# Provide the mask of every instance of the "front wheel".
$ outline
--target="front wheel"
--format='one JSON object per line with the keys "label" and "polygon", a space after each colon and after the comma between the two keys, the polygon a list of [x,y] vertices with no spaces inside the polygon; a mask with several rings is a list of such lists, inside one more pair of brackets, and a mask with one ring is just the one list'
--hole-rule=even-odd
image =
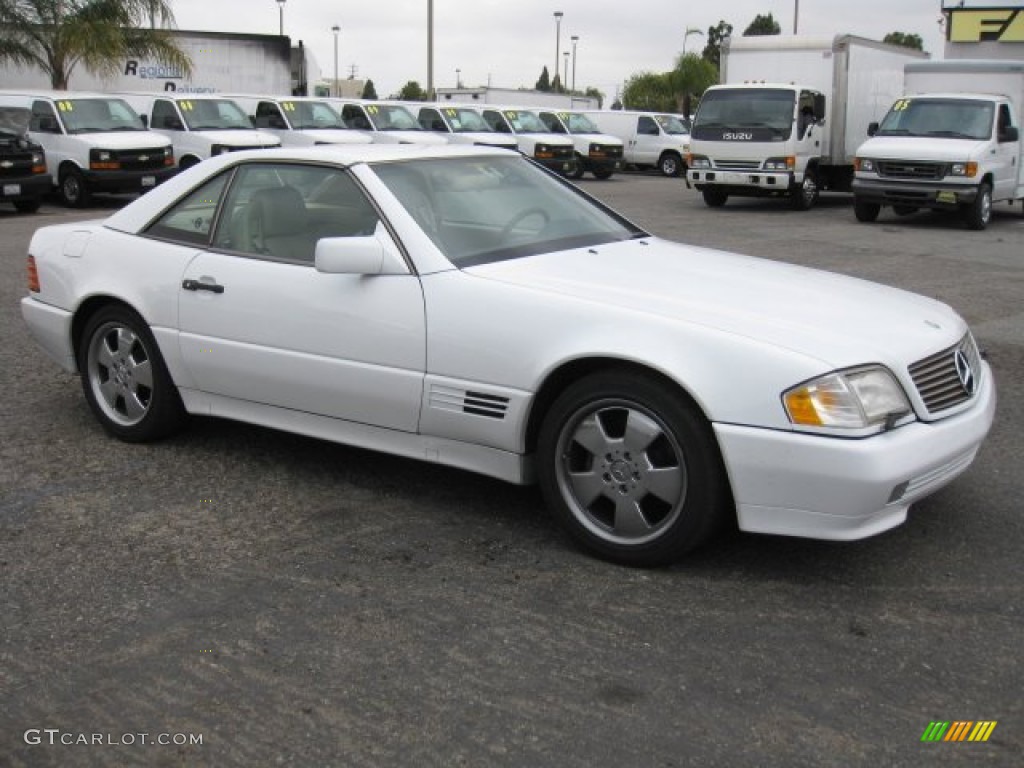
{"label": "front wheel", "polygon": [[610,179],[614,172],[612,169],[604,168],[599,168],[592,171],[594,177],[600,180],[605,180]]}
{"label": "front wheel", "polygon": [[583,178],[585,171],[582,159],[577,154],[572,171],[567,174],[571,178],[578,180]]}
{"label": "front wheel", "polygon": [[80,208],[89,204],[91,195],[82,172],[77,167],[70,167],[61,172],[59,186],[60,196],[63,203],[67,206],[73,208]]}
{"label": "front wheel", "polygon": [[790,195],[791,206],[794,210],[801,211],[805,211],[811,209],[817,202],[819,195],[819,190],[816,177],[813,171],[808,169],[804,174],[802,183],[791,190]]}
{"label": "front wheel", "polygon": [[128,442],[141,442],[158,439],[176,431],[184,421],[185,412],[177,390],[161,357],[155,340],[142,318],[133,311],[123,306],[107,306],[97,312],[87,321],[78,350],[79,368],[85,397],[96,418],[108,433]]}
{"label": "front wheel", "polygon": [[663,175],[670,177],[678,177],[683,173],[684,165],[681,156],[672,152],[666,152],[660,158],[658,164],[658,168]]}
{"label": "front wheel", "polygon": [[972,230],[984,230],[991,220],[992,212],[992,189],[988,183],[982,183],[979,187],[974,201],[966,206],[964,210],[964,217],[968,228]]}
{"label": "front wheel", "polygon": [[729,494],[719,450],[711,428],[704,416],[678,392],[647,376],[631,373],[607,372],[586,377],[569,387],[554,403],[541,430],[538,447],[538,473],[545,500],[556,519],[581,546],[603,558],[626,565],[651,566],[670,563],[707,540],[722,520]]}
{"label": "front wheel", "polygon": [[854,211],[856,219],[860,222],[869,223],[876,221],[880,213],[881,208],[880,204],[863,201],[855,198],[854,203]]}
{"label": "front wheel", "polygon": [[728,198],[728,194],[724,191],[715,187],[707,187],[701,191],[705,204],[709,207],[715,208],[724,206]]}

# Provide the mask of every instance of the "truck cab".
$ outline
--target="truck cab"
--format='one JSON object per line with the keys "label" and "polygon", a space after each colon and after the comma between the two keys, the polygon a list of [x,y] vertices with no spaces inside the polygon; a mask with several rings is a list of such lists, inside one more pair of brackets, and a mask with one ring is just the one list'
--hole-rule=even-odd
{"label": "truck cab", "polygon": [[282,143],[277,137],[265,131],[254,130],[249,117],[234,101],[224,97],[210,94],[140,93],[122,93],[121,96],[133,106],[151,130],[166,136],[172,141],[178,169],[184,170],[210,157],[229,152],[242,150],[279,147]]}
{"label": "truck cab", "polygon": [[583,113],[572,111],[554,111],[538,110],[538,116],[551,133],[567,136],[573,141],[577,164],[573,176],[578,179],[582,177],[587,170],[597,178],[604,180],[610,178],[616,170],[621,170],[623,162],[624,142],[616,137],[602,133],[595,123]]}
{"label": "truck cab", "polygon": [[313,146],[337,144],[367,144],[372,142],[362,132],[349,129],[333,105],[326,100],[309,97],[267,97],[233,96],[231,98],[249,114],[256,128],[277,137],[283,146]]}
{"label": "truck cab", "polygon": [[484,106],[480,108],[482,117],[493,131],[514,137],[521,153],[550,169],[567,176],[575,174],[576,162],[573,142],[567,138],[550,132],[534,111],[515,107]]}
{"label": "truck cab", "polygon": [[52,187],[52,178],[48,171],[44,149],[27,135],[32,112],[26,99],[15,97],[5,97],[0,94],[0,201],[12,203],[17,211],[24,213],[33,213],[39,209],[43,197]]}
{"label": "truck cab", "polygon": [[477,111],[465,106],[428,104],[426,105],[409,105],[411,110],[415,110],[418,122],[425,131],[432,132],[454,144],[469,144],[517,150],[517,143],[513,137],[492,130]]}
{"label": "truck cab", "polygon": [[824,130],[829,105],[824,94],[809,87],[787,84],[744,84],[711,87],[703,95],[692,126],[687,180],[701,192],[707,205],[713,207],[724,205],[730,195],[788,197],[793,207],[801,211],[812,207],[817,200],[819,159],[829,151],[827,134]]}

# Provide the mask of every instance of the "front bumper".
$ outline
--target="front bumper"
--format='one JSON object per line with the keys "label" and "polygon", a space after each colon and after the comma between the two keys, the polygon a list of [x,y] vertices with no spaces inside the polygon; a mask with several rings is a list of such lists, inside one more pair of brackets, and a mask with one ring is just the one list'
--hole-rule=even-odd
{"label": "front bumper", "polygon": [[762,196],[788,192],[791,188],[803,183],[803,173],[787,172],[768,172],[759,170],[741,171],[731,171],[716,169],[688,169],[687,180],[699,190],[709,187],[721,190],[731,195],[744,196]]}
{"label": "front bumper", "polygon": [[740,530],[832,540],[856,540],[874,535],[904,523],[909,505],[946,485],[968,468],[993,423],[996,401],[994,378],[987,364],[971,409],[937,422],[917,422],[865,439],[842,439],[716,423],[715,430],[730,477]]}
{"label": "front bumper", "polygon": [[96,171],[82,170],[87,185],[91,191],[115,193],[120,192],[144,192],[173,177],[179,170],[175,167],[163,167],[158,169],[106,171]]}
{"label": "front bumper", "polygon": [[538,163],[551,170],[563,175],[571,174],[574,170],[577,162],[574,156],[569,157],[547,158],[532,158]]}
{"label": "front bumper", "polygon": [[52,176],[48,173],[44,173],[27,176],[3,177],[0,181],[0,201],[8,202],[39,199],[51,191],[53,187]]}
{"label": "front bumper", "polygon": [[891,180],[879,180],[855,178],[852,185],[853,193],[859,201],[889,206],[902,205],[940,210],[954,209],[963,204],[973,203],[977,197],[978,187],[961,184],[947,184],[936,182],[925,183],[917,182],[899,182]]}
{"label": "front bumper", "polygon": [[580,161],[585,171],[608,171],[613,172],[622,170],[623,161],[621,157],[596,157],[580,155]]}

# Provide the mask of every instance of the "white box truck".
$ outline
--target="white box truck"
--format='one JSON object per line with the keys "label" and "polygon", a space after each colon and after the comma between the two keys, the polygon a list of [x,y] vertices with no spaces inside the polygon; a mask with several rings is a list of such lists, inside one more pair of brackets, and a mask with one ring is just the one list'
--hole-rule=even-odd
{"label": "white box truck", "polygon": [[550,132],[568,137],[573,141],[577,163],[573,177],[579,179],[589,170],[597,179],[606,180],[623,167],[624,144],[621,139],[601,132],[591,119],[581,112],[537,109],[537,114]]}
{"label": "white box truck", "polygon": [[686,172],[685,157],[689,150],[690,136],[689,126],[683,116],[663,113],[611,110],[581,112],[597,125],[601,132],[619,138],[624,144],[624,162],[640,168],[657,167],[666,176],[679,176]]}
{"label": "white box truck", "polygon": [[879,120],[895,99],[903,94],[903,70],[905,63],[926,58],[927,54],[854,36],[816,37],[783,35],[731,38],[722,45],[721,84],[710,88],[703,95],[692,125],[687,182],[702,193],[707,206],[723,206],[730,195],[786,197],[797,211],[812,208],[821,190],[851,192],[855,153],[871,121]]}
{"label": "white box truck", "polygon": [[116,93],[126,100],[139,114],[150,130],[168,137],[172,142],[178,170],[184,170],[206,159],[223,153],[248,149],[272,148],[282,146],[278,138],[264,131],[255,130],[247,114],[230,99],[212,94],[142,93]]}
{"label": "white box truck", "polygon": [[896,215],[908,215],[922,208],[948,211],[961,215],[970,229],[983,230],[990,222],[994,203],[1024,200],[1024,145],[1021,134],[1024,105],[1024,61],[946,60],[908,64],[905,71],[905,95],[897,100],[881,123],[868,126],[871,137],[857,150],[857,171],[853,186],[856,218],[864,223],[876,220],[882,207],[891,207]]}

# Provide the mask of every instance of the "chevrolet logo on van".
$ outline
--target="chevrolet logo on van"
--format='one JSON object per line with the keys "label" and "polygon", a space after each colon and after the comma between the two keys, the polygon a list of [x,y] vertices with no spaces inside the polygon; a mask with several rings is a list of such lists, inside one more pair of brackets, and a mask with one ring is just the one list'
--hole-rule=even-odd
{"label": "chevrolet logo on van", "polygon": [[749,141],[753,140],[753,134],[745,132],[727,132],[723,134],[723,140],[730,141]]}

